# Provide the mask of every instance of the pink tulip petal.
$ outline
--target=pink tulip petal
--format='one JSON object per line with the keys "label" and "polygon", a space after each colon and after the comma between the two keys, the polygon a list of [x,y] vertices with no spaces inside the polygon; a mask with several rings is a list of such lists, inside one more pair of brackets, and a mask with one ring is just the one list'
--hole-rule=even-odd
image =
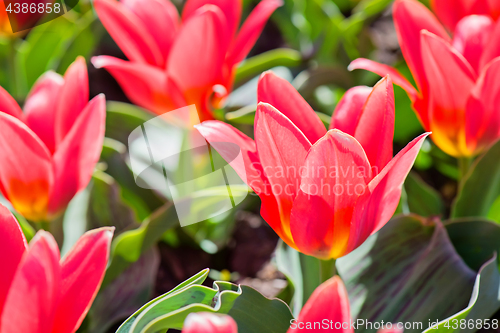
{"label": "pink tulip petal", "polygon": [[76,332],[86,315],[98,291],[104,276],[109,257],[111,240],[113,236],[114,227],[107,227],[105,228],[95,229],[87,232],[80,238],[69,253],[63,259],[61,271],[61,286],[60,290],[61,298],[56,313],[52,333],[68,333]]}
{"label": "pink tulip petal", "polygon": [[372,93],[372,88],[365,86],[356,86],[346,91],[346,92],[337,105],[331,120],[330,129],[338,129],[347,134],[354,136],[355,131],[357,126],[364,106],[368,97]]}
{"label": "pink tulip petal", "polygon": [[22,111],[20,107],[16,101],[4,88],[0,86],[0,112],[3,112],[22,120],[24,119],[24,116]]}
{"label": "pink tulip petal", "polygon": [[165,73],[161,70],[155,67],[144,64],[134,63],[108,56],[100,56],[92,58],[93,65],[97,68],[104,68],[109,71],[118,82],[129,99],[134,103],[150,111],[160,114],[173,110],[181,106],[186,104],[181,93],[172,81],[168,79]]}
{"label": "pink tulip petal", "polygon": [[[454,31],[456,25],[464,16],[468,15],[467,7],[469,7],[470,0],[431,0],[431,7],[433,11],[443,23],[450,31]],[[483,1],[485,0],[478,0]]]}
{"label": "pink tulip petal", "polygon": [[187,21],[191,16],[195,15],[196,11],[205,5],[214,5],[220,8],[220,10],[224,13],[229,31],[228,37],[232,40],[240,23],[241,18],[242,4],[242,0],[234,0],[230,1],[224,0],[188,0],[185,4],[183,10],[182,17],[183,21]]}
{"label": "pink tulip petal", "polygon": [[86,187],[92,175],[95,166],[101,153],[104,136],[106,108],[104,95],[100,94],[91,100],[76,120],[74,125],[59,146],[53,157],[53,161],[52,165],[54,172],[55,179],[49,207],[49,213],[54,214],[59,213],[69,202],[76,193]]}
{"label": "pink tulip petal", "polygon": [[4,206],[0,204],[0,253],[2,253],[2,274],[0,274],[0,328],[1,326],[1,315],[5,301],[18,266],[24,253],[27,249],[27,242],[17,221],[9,210]]}
{"label": "pink tulip petal", "polygon": [[299,189],[300,181],[300,172],[302,167],[307,153],[311,145],[302,132],[285,116],[269,104],[259,102],[255,120],[255,140],[259,157],[262,167],[271,187],[271,192],[276,198],[280,216],[281,229],[287,237],[284,239],[291,239],[289,227],[289,219],[293,201]]}
{"label": "pink tulip petal", "polygon": [[244,60],[256,42],[269,18],[274,11],[283,4],[282,0],[262,0],[251,13],[239,31],[229,53],[228,58],[229,63],[234,65]]}
{"label": "pink tulip petal", "polygon": [[165,60],[167,59],[172,44],[177,34],[180,24],[179,14],[175,6],[168,0],[148,0],[146,6],[143,0],[122,0],[123,5],[126,7],[138,17],[149,35],[152,36]]}
{"label": "pink tulip petal", "polygon": [[53,181],[50,152],[37,136],[23,123],[18,119],[4,113],[0,113],[0,182],[3,195],[10,201],[16,210],[29,220],[38,221],[44,218],[46,214],[50,191]]}
{"label": "pink tulip petal", "polygon": [[13,281],[3,309],[0,331],[4,333],[34,332],[39,333],[51,333],[55,312],[59,298],[60,275],[59,252],[56,242],[50,233],[40,230],[30,243],[30,247],[21,260]]}
{"label": "pink tulip petal", "polygon": [[420,31],[424,29],[448,41],[450,38],[445,30],[434,15],[421,3],[415,0],[396,0],[393,9],[393,15],[397,33],[403,55],[415,79],[417,86],[422,93],[422,95],[426,95],[427,91],[426,77],[422,60]]}
{"label": "pink tulip petal", "polygon": [[500,56],[500,19],[494,25],[490,38],[487,43],[483,51],[481,58],[479,67],[481,72],[491,61]]}
{"label": "pink tulip petal", "polygon": [[359,195],[361,195],[372,176],[369,162],[363,148],[355,138],[338,130],[331,130],[312,147],[307,155],[301,177],[300,189],[293,204],[290,222],[291,232],[295,243],[300,251],[306,254],[325,259],[336,258],[345,251],[349,237],[349,228],[354,208]]}
{"label": "pink tulip petal", "polygon": [[67,70],[64,77],[64,85],[60,91],[58,98],[58,102],[55,120],[55,132],[56,142],[59,144],[71,129],[79,115],[88,103],[89,95],[89,86],[87,69],[84,57],[79,57]]}
{"label": "pink tulip petal", "polygon": [[[230,164],[242,179],[246,179],[247,185],[252,188],[262,201],[261,210],[261,214],[264,219],[288,245],[294,246],[292,240],[282,231],[279,211],[276,200],[270,188],[270,184],[265,175],[256,150],[255,142],[250,138],[230,125],[220,121],[206,121],[201,124],[195,126],[202,135],[226,161],[232,161]],[[237,159],[234,159],[234,152],[230,146],[222,144],[225,142],[235,143],[241,149],[244,165],[239,164]]]}
{"label": "pink tulip petal", "polygon": [[354,136],[363,147],[370,163],[376,174],[382,170],[385,166],[393,157],[393,141],[394,131],[395,113],[394,94],[392,82],[389,75],[374,86],[372,92],[368,98],[359,119]]}
{"label": "pink tulip petal", "polygon": [[468,154],[465,144],[465,114],[466,104],[476,79],[474,71],[463,57],[444,40],[429,32],[422,31],[422,53],[424,68],[428,79],[429,89],[429,103],[428,110],[433,141],[443,150],[450,155],[459,156]]}
{"label": "pink tulip petal", "polygon": [[183,328],[182,333],[238,333],[237,325],[235,321],[228,315],[221,315],[205,312],[199,313],[191,313],[186,317]]}
{"label": "pink tulip petal", "polygon": [[310,106],[288,81],[277,76],[273,72],[269,71],[262,74],[259,80],[258,87],[258,102],[266,103],[271,105],[282,113],[287,117],[301,130],[311,143],[315,142],[323,136],[326,132],[326,128]]}
{"label": "pink tulip petal", "polygon": [[[295,325],[290,328],[286,333],[299,332],[310,332],[323,331],[322,329],[312,330],[306,328],[306,323],[322,322],[328,319],[328,323],[332,323],[332,329],[325,329],[324,332],[338,331],[344,333],[355,333],[350,324],[351,321],[349,300],[346,288],[339,276],[334,276],[317,287],[308,300],[302,309],[296,321],[294,321]],[[335,329],[337,322],[340,328]],[[301,326],[305,328],[300,329]]]}
{"label": "pink tulip petal", "polygon": [[490,42],[494,26],[494,22],[490,17],[474,15],[472,16],[468,16],[463,19],[457,24],[452,45],[459,52],[465,57],[477,74],[480,70],[480,63],[483,51]]}
{"label": "pink tulip petal", "polygon": [[394,213],[398,205],[401,195],[402,186],[416,158],[425,139],[430,133],[425,133],[416,138],[398,153],[386,166],[368,185],[359,198],[354,212],[350,230],[349,244],[344,255],[352,251],[359,246],[372,234],[376,232],[387,223]]}
{"label": "pink tulip petal", "polygon": [[412,101],[416,101],[419,97],[419,93],[407,79],[397,70],[389,66],[382,64],[376,62],[368,59],[360,58],[355,60],[349,65],[348,69],[352,71],[356,69],[364,69],[375,73],[383,77],[389,75],[395,84],[399,86],[405,90]]}
{"label": "pink tulip petal", "polygon": [[129,60],[150,65],[163,67],[165,60],[161,51],[155,41],[139,18],[119,1],[111,0],[94,0],[94,7],[101,21],[108,32],[128,58]]}
{"label": "pink tulip petal", "polygon": [[500,138],[500,114],[498,107],[500,104],[500,73],[500,58],[497,58],[486,68],[478,80],[475,87],[473,88],[471,96],[468,102],[465,121],[466,125],[466,136],[468,148],[472,151],[478,152],[490,145]]}
{"label": "pink tulip petal", "polygon": [[170,54],[167,66],[167,72],[173,81],[177,83],[180,90],[183,92],[188,104],[195,104],[199,109],[203,109],[206,101],[212,92],[212,87],[220,81],[222,77],[222,69],[226,52],[228,45],[225,17],[221,10],[217,7],[213,5],[206,5],[199,10],[183,24],[178,36],[173,45]]}
{"label": "pink tulip petal", "polygon": [[26,118],[25,122],[28,126],[45,144],[52,154],[55,150],[56,143],[55,138],[55,129],[54,125],[56,116],[56,111],[60,94],[65,81],[60,75],[53,72],[48,72],[38,79],[27,98],[24,106],[24,110]]}

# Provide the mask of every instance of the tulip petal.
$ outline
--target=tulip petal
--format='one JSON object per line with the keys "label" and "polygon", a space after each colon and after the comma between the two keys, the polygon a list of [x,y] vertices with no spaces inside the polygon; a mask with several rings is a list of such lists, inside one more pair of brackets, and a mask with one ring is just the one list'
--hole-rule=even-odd
{"label": "tulip petal", "polygon": [[500,56],[500,19],[495,24],[492,31],[491,36],[486,45],[482,54],[479,67],[481,70],[487,66],[492,60]]}
{"label": "tulip petal", "polygon": [[193,312],[188,315],[185,320],[183,328],[182,333],[238,333],[237,325],[235,321],[228,315],[221,315],[205,312],[198,312],[200,313]]}
{"label": "tulip petal", "polygon": [[195,104],[199,109],[203,109],[205,103],[212,91],[212,87],[220,81],[222,77],[222,69],[228,44],[226,36],[224,15],[218,7],[211,5],[206,5],[192,17],[184,23],[175,42],[172,47],[168,61],[167,68],[167,72],[172,79],[178,84],[180,90],[183,92],[188,104]]}
{"label": "tulip petal", "polygon": [[141,21],[135,14],[118,1],[112,0],[94,0],[94,7],[102,23],[108,32],[129,60],[150,65],[163,67],[165,60],[161,51],[155,41]]}
{"label": "tulip petal", "polygon": [[347,134],[354,136],[355,131],[357,126],[364,106],[368,97],[372,93],[372,88],[365,86],[356,86],[346,91],[346,92],[337,105],[333,114],[330,125],[330,129],[338,129]]}
{"label": "tulip petal", "polygon": [[92,99],[85,108],[77,119],[74,125],[59,146],[53,157],[53,161],[52,165],[54,172],[55,179],[49,207],[49,213],[56,214],[67,205],[74,195],[88,184],[101,152],[104,137],[106,106],[104,96],[101,94]]}
{"label": "tulip petal", "polygon": [[55,120],[55,134],[57,145],[61,142],[73,126],[77,118],[88,103],[89,95],[89,86],[87,69],[84,57],[78,57],[77,59],[67,70],[64,77],[64,85],[60,91],[58,98],[58,102]]}
{"label": "tulip petal", "polygon": [[60,276],[59,251],[56,242],[50,233],[40,230],[30,243],[30,248],[23,257],[16,273],[4,306],[0,331],[4,333],[34,332],[41,333],[51,333],[52,326],[59,296]]}
{"label": "tulip petal", "polygon": [[56,313],[52,333],[63,333],[76,332],[87,313],[98,291],[104,275],[108,261],[110,250],[110,245],[114,228],[107,227],[88,231],[82,236],[63,260],[61,270],[61,287],[60,292],[61,296]]}
{"label": "tulip petal", "polygon": [[[468,15],[467,7],[468,7],[467,0],[456,0],[452,1],[446,0],[431,0],[431,7],[433,11],[443,23],[450,31],[454,31],[456,25],[464,16]],[[478,1],[484,1],[480,0]]]}
{"label": "tulip petal", "polygon": [[278,110],[292,121],[313,144],[319,139],[326,133],[325,127],[319,118],[311,107],[290,83],[284,79],[279,77],[269,70],[261,75],[258,84],[258,102],[268,103]]}
{"label": "tulip petal", "polygon": [[425,139],[430,133],[426,133],[421,135],[412,141],[395,156],[377,176],[373,178],[359,198],[354,211],[353,218],[350,228],[350,232],[349,243],[344,255],[352,251],[359,246],[372,234],[376,232],[387,223],[394,213],[400,200],[402,187],[407,175],[411,169],[416,158]]}
{"label": "tulip petal", "polygon": [[149,65],[129,62],[109,56],[99,56],[92,58],[93,65],[97,68],[104,68],[109,71],[118,82],[129,99],[134,103],[142,107],[158,114],[162,114],[175,109],[186,104],[181,93],[172,81],[168,79],[165,73],[157,68]]}
{"label": "tulip petal", "polygon": [[[333,325],[339,323],[342,328],[334,330],[346,333],[355,333],[351,324],[346,328],[343,323],[349,324],[352,320],[350,313],[350,306],[347,291],[340,277],[334,276],[317,287],[311,295],[302,309],[296,321],[294,321],[296,327],[292,326],[286,333],[299,332],[307,332],[312,330],[305,328],[306,323],[322,322],[326,320]],[[304,327],[304,329],[298,329],[299,323]],[[325,331],[335,331],[332,329],[325,329]],[[317,331],[321,331],[319,328]],[[316,330],[311,331],[316,332]]]}
{"label": "tulip petal", "polygon": [[491,41],[491,35],[495,24],[491,18],[486,16],[472,15],[473,16],[468,16],[463,19],[457,24],[452,45],[459,52],[465,57],[477,74],[480,70],[480,63],[483,51]]}
{"label": "tulip petal", "polygon": [[50,152],[37,136],[23,123],[18,119],[4,113],[0,113],[0,162],[0,182],[3,195],[10,201],[16,210],[29,220],[38,221],[45,217],[49,198],[49,193],[53,181]]}
{"label": "tulip petal", "polygon": [[5,301],[18,266],[24,253],[27,249],[27,243],[19,224],[10,211],[4,206],[0,204],[0,253],[2,253],[2,274],[0,274],[0,328],[1,326],[1,315]]}
{"label": "tulip petal", "polygon": [[4,88],[0,86],[0,112],[3,112],[22,120],[24,117],[23,113],[20,107],[16,101]]}
{"label": "tulip petal", "polygon": [[393,15],[400,45],[404,57],[415,79],[417,86],[422,93],[422,95],[426,95],[427,91],[426,77],[422,60],[421,43],[420,30],[426,30],[448,41],[450,40],[449,36],[437,19],[423,4],[415,0],[397,0],[394,5],[393,10]]}
{"label": "tulip petal", "polygon": [[[264,219],[276,232],[288,244],[294,248],[293,241],[282,231],[279,211],[276,200],[270,188],[270,184],[265,175],[256,150],[255,142],[250,138],[232,126],[220,121],[206,121],[201,124],[195,126],[202,135],[226,161],[232,161],[230,164],[237,173],[242,179],[246,179],[247,185],[252,188],[262,201],[261,210],[261,214]],[[234,152],[226,150],[229,146],[220,143],[228,142],[236,144],[241,149],[244,165],[238,164],[238,159],[234,159]]]}
{"label": "tulip petal", "polygon": [[363,147],[374,171],[378,174],[393,157],[393,143],[395,115],[394,92],[392,82],[389,76],[388,76],[375,85],[367,100],[359,119],[354,136]]}
{"label": "tulip petal", "polygon": [[371,60],[362,58],[360,58],[351,62],[348,68],[351,71],[357,69],[364,69],[375,73],[383,77],[389,75],[395,84],[399,86],[405,90],[409,97],[412,101],[416,101],[419,97],[419,93],[407,79],[397,70],[387,65],[381,64]]}
{"label": "tulip petal", "polygon": [[428,32],[422,31],[422,52],[423,62],[429,85],[429,118],[433,141],[443,150],[447,153],[454,156],[461,156],[469,154],[465,144],[465,114],[466,104],[476,79],[474,71],[463,57],[444,40]]}
{"label": "tulip petal", "polygon": [[490,145],[500,138],[500,112],[497,111],[500,104],[500,80],[497,79],[500,77],[500,58],[497,58],[486,68],[478,80],[472,91],[471,96],[468,102],[465,121],[466,125],[466,136],[468,148],[476,153]]}
{"label": "tulip petal", "polygon": [[301,252],[320,258],[338,258],[345,250],[349,236],[349,228],[354,208],[357,200],[372,177],[371,168],[366,155],[360,143],[353,137],[338,130],[331,130],[312,147],[305,160],[301,180],[300,189],[293,203],[290,225],[292,235],[295,243]]}
{"label": "tulip petal", "polygon": [[255,140],[259,157],[265,174],[271,186],[271,191],[276,198],[280,215],[281,227],[287,237],[285,239],[290,239],[289,220],[293,201],[299,189],[300,181],[300,172],[307,153],[311,145],[304,135],[289,119],[269,104],[259,102],[255,120]]}
{"label": "tulip petal", "polygon": [[241,17],[242,5],[242,0],[234,0],[230,1],[224,0],[188,0],[185,4],[183,10],[182,17],[183,21],[187,21],[191,16],[195,15],[197,10],[205,5],[214,5],[220,8],[220,10],[224,13],[229,31],[229,36],[231,40],[233,39],[240,22]]}
{"label": "tulip petal", "polygon": [[64,80],[60,75],[53,72],[48,72],[39,78],[30,92],[25,103],[24,108],[26,119],[25,121],[28,126],[45,144],[52,154],[55,149],[55,127],[54,127],[58,102],[61,91],[64,84]]}
{"label": "tulip petal", "polygon": [[136,15],[140,20],[147,32],[154,40],[166,62],[172,44],[177,34],[180,24],[179,14],[175,6],[168,0],[148,0],[147,5],[146,6],[143,0],[122,0],[123,5]]}
{"label": "tulip petal", "polygon": [[256,42],[269,18],[274,11],[284,3],[280,0],[262,0],[250,14],[239,31],[235,40],[231,48],[228,56],[228,60],[230,64],[234,65],[244,60]]}

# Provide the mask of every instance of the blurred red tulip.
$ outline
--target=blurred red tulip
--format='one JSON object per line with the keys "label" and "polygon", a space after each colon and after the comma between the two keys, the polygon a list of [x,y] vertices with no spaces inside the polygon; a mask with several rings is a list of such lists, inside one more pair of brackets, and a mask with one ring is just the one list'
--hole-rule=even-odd
{"label": "blurred red tulip", "polygon": [[95,0],[94,6],[103,24],[130,61],[126,61],[108,56],[99,56],[91,59],[96,68],[105,68],[115,77],[130,100],[134,103],[158,114],[192,104],[197,105],[202,120],[213,119],[212,109],[220,107],[224,99],[231,90],[237,64],[244,59],[256,41],[273,11],[281,5],[281,0],[264,0],[260,2],[238,31],[242,8],[241,0],[188,0],[185,5],[181,21],[174,5],[167,0]]}
{"label": "blurred red tulip", "polygon": [[[261,76],[258,87],[258,104],[255,122],[255,141],[228,124],[217,121],[207,121],[196,127],[208,141],[262,199],[261,215],[287,244],[303,253],[324,259],[341,257],[361,245],[367,237],[379,230],[390,219],[397,207],[400,198],[402,185],[427,134],[422,135],[413,141],[393,158],[392,143],[394,128],[394,100],[392,83],[388,77],[380,81],[374,88],[358,87],[349,90],[336,110],[332,121],[331,130],[327,132],[319,118],[303,98],[287,81],[267,72]],[[224,142],[236,143],[241,149],[245,166],[232,162],[234,153],[230,148],[224,146]]]}
{"label": "blurred red tulip", "polygon": [[493,20],[497,20],[500,16],[500,1],[496,0],[431,0],[431,7],[443,24],[449,29],[453,31],[460,20],[466,16],[473,15],[483,15],[490,16]]}
{"label": "blurred red tulip", "polygon": [[74,333],[79,328],[95,297],[103,279],[110,251],[110,245],[114,228],[100,228],[85,233],[77,242],[70,252],[61,260],[57,244],[49,232],[39,231],[28,246],[17,221],[5,207],[0,205],[0,250],[2,254],[2,274],[0,274],[0,333],[17,333],[22,332],[43,333],[47,332],[60,333]]}
{"label": "blurred red tulip", "polygon": [[403,54],[417,84],[418,92],[396,69],[365,59],[358,59],[351,63],[350,69],[366,69],[383,76],[390,74],[395,83],[405,89],[413,103],[414,108],[424,128],[433,132],[432,139],[444,152],[456,157],[474,156],[500,138],[500,81],[497,79],[500,73],[500,21],[494,23],[490,17],[473,15],[463,18],[457,25],[453,39],[450,38],[444,28],[427,8],[416,0],[397,0],[394,6],[394,18],[399,40]]}
{"label": "blurred red tulip", "polygon": [[182,333],[238,333],[236,322],[230,316],[226,315],[221,315],[205,312],[198,313],[190,313],[185,320],[183,328]]}
{"label": "blurred red tulip", "polygon": [[104,136],[105,118],[105,100],[103,95],[98,96],[89,102],[88,81],[86,66],[83,58],[79,58],[68,69],[64,78],[53,72],[47,72],[35,84],[27,98],[22,111],[17,102],[0,86],[0,126],[0,189],[5,198],[9,200],[17,211],[32,222],[49,221],[62,212],[75,194],[87,185],[100,155]]}
{"label": "blurred red tulip", "polygon": [[[330,332],[335,331],[345,333],[354,333],[353,324],[350,314],[350,306],[347,291],[342,281],[339,276],[334,276],[316,288],[302,309],[297,319],[295,319],[287,333],[298,332],[309,332],[313,333],[320,332]],[[402,333],[404,329],[398,329],[397,324],[385,323],[384,328],[379,330],[378,333]]]}

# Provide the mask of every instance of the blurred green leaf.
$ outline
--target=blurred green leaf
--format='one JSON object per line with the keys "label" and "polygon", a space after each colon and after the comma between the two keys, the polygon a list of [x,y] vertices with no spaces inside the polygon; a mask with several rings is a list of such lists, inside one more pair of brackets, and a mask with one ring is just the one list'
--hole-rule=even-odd
{"label": "blurred green leaf", "polygon": [[353,10],[354,13],[361,13],[366,17],[368,17],[376,15],[380,13],[386,9],[392,1],[393,0],[363,0],[359,2],[359,3]]}
{"label": "blurred green leaf", "polygon": [[113,101],[107,101],[106,133],[105,136],[118,141],[126,145],[128,144],[128,138],[132,131],[154,117],[154,115],[146,110],[131,104]]}
{"label": "blurred green leaf", "polygon": [[[144,306],[118,329],[117,333],[154,333],[172,328],[177,329],[182,329],[183,323],[189,313],[198,312],[216,312],[230,315],[236,322],[240,333],[281,333],[286,331],[289,327],[292,316],[286,304],[277,299],[269,300],[253,289],[246,286],[238,286],[227,282],[215,281],[212,289],[201,285],[195,281],[191,282],[183,287],[159,297]],[[199,274],[196,280],[200,280]]]}
{"label": "blurred green leaf", "polygon": [[498,223],[500,223],[500,195],[494,202],[489,212],[487,217],[492,220]]}
{"label": "blurred green leaf", "polygon": [[[466,307],[471,295],[476,274],[465,263],[457,253],[450,241],[443,225],[437,220],[428,220],[414,215],[394,217],[376,234],[372,236],[356,250],[344,257],[337,260],[337,268],[346,285],[349,295],[351,307],[351,317],[361,319],[366,319],[372,322],[419,322],[425,325],[430,321],[442,320]],[[405,329],[405,332],[421,332],[425,327]],[[376,331],[358,325],[358,332]]]}
{"label": "blurred green leaf", "polygon": [[404,185],[407,197],[408,208],[410,212],[426,217],[436,215],[444,216],[445,210],[444,204],[439,193],[426,183],[415,173],[411,172],[406,179]]}
{"label": "blurred green leaf", "polygon": [[249,105],[242,108],[238,110],[226,113],[224,117],[228,120],[226,121],[237,124],[243,124],[252,125],[254,124],[255,114],[257,106],[255,104],[253,105]]}
{"label": "blurred green leaf", "polygon": [[495,201],[500,195],[500,140],[474,162],[466,176],[464,178],[457,197],[452,207],[451,217],[465,217],[470,216],[483,217],[487,217]]}

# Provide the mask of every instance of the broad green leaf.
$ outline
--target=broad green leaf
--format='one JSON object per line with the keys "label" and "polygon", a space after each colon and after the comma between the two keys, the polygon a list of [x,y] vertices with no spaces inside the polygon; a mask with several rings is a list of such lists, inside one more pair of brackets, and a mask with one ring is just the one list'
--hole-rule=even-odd
{"label": "broad green leaf", "polygon": [[422,216],[429,216],[438,215],[443,216],[445,212],[445,207],[443,202],[439,193],[426,183],[415,173],[411,172],[404,183],[409,211]]}
{"label": "broad green leaf", "polygon": [[500,195],[500,141],[494,145],[483,155],[475,161],[465,177],[456,200],[453,205],[451,216],[455,218],[472,216],[479,217],[487,217],[495,201]]}
{"label": "broad green leaf", "polygon": [[249,105],[239,109],[235,111],[229,112],[225,114],[225,117],[229,122],[239,124],[253,125],[254,123],[255,115],[257,106],[255,104],[253,105]]}
{"label": "broad green leaf", "polygon": [[487,220],[476,218],[462,218],[462,219],[446,221],[445,227],[452,243],[460,256],[462,257],[469,267],[476,271],[496,253],[500,253],[500,225]]}
{"label": "broad green leaf", "polygon": [[[475,273],[465,263],[457,253],[450,241],[445,228],[438,220],[429,220],[413,215],[395,217],[376,234],[372,236],[360,247],[348,255],[337,260],[337,268],[346,285],[349,294],[353,318],[368,320],[372,322],[417,322],[425,325],[430,321],[442,320],[458,312],[467,306],[473,289]],[[405,332],[421,332],[426,326],[405,329]],[[375,331],[362,326],[358,328],[357,332]]]}
{"label": "broad green leaf", "polygon": [[[469,304],[464,309],[427,329],[422,333],[451,333],[457,331],[464,333],[471,333],[483,327],[486,322],[500,307],[500,276],[497,264],[497,258],[496,255],[482,266],[476,278],[471,298]],[[489,323],[491,329],[491,320]],[[479,326],[478,322],[482,323]]]}
{"label": "broad green leaf", "polygon": [[500,223],[500,196],[498,196],[496,200],[494,202],[489,212],[487,217],[492,220],[498,223]]}
{"label": "broad green leaf", "polygon": [[363,0],[359,2],[359,3],[353,10],[354,13],[363,13],[364,16],[367,17],[373,16],[378,14],[385,10],[391,2],[393,0]]}
{"label": "broad green leaf", "polygon": [[152,301],[147,304],[139,310],[118,329],[117,333],[154,333],[172,328],[181,330],[184,321],[188,314],[194,312],[213,312],[231,315],[237,323],[239,333],[269,333],[273,332],[280,333],[284,332],[288,329],[292,316],[286,304],[277,299],[269,300],[250,287],[236,285],[226,282],[214,282],[213,288],[205,287],[191,280],[191,282]]}
{"label": "broad green leaf", "polygon": [[131,104],[113,101],[107,101],[106,132],[105,136],[118,141],[126,145],[128,144],[128,138],[132,131],[154,117],[154,115],[146,110]]}

